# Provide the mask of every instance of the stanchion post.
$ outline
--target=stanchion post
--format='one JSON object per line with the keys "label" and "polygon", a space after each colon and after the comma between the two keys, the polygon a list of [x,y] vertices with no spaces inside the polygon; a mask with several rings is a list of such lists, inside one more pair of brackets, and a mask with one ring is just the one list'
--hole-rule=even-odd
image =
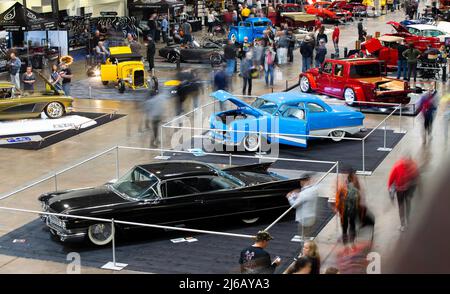
{"label": "stanchion post", "polygon": [[387,119],[385,119],[384,122],[384,134],[383,143],[383,147],[381,147],[377,148],[377,151],[383,151],[388,152],[392,150],[392,148],[387,148],[386,146],[387,134],[386,136],[387,126]]}
{"label": "stanchion post", "polygon": [[232,165],[232,155],[233,154],[229,153],[229,167],[233,166]]}
{"label": "stanchion post", "polygon": [[289,87],[288,86],[288,80],[285,81],[286,85],[286,91],[287,91]]}
{"label": "stanchion post", "polygon": [[261,130],[259,130],[258,139],[259,146],[258,149],[258,156],[261,157],[262,155],[261,153],[262,149],[261,151],[262,145],[262,137]]}
{"label": "stanchion post", "polygon": [[165,125],[161,124],[160,129],[160,156],[163,156],[163,142],[164,138],[163,136],[164,126]]}
{"label": "stanchion post", "polygon": [[116,146],[116,179],[119,179],[120,172],[119,171],[119,146]]}
{"label": "stanchion post", "polygon": [[89,98],[92,99],[92,88],[93,87],[89,86]]}
{"label": "stanchion post", "polygon": [[57,176],[57,172],[56,174],[55,172],[54,177],[55,191],[58,191]]}
{"label": "stanchion post", "polygon": [[112,239],[112,248],[113,262],[113,266],[116,267],[116,262],[115,245],[115,231],[114,218],[111,219]]}
{"label": "stanchion post", "polygon": [[363,138],[362,143],[362,171],[364,175],[365,172],[365,138]]}

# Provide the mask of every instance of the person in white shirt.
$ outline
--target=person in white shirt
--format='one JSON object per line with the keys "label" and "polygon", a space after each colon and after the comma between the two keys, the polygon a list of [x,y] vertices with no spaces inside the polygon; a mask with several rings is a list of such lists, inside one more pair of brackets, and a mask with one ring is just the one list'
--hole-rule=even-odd
{"label": "person in white shirt", "polygon": [[210,9],[207,14],[208,29],[208,33],[212,33],[213,28],[215,21],[216,20],[214,15],[212,9]]}
{"label": "person in white shirt", "polygon": [[286,196],[291,206],[296,209],[296,215],[295,219],[299,226],[299,234],[301,237],[302,242],[306,240],[312,239],[313,227],[315,223],[318,192],[317,187],[314,183],[313,185],[311,175],[305,175],[300,181],[300,189],[296,189],[290,192]]}

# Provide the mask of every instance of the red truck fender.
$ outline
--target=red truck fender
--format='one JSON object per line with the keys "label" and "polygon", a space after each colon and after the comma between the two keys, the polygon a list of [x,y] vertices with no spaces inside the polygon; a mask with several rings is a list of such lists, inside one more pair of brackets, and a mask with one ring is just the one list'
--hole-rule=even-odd
{"label": "red truck fender", "polygon": [[301,73],[299,77],[299,84],[300,82],[300,81],[303,76],[307,77],[309,81],[311,89],[313,90],[317,89],[317,85],[316,81],[314,77],[311,73],[305,72],[307,73]]}
{"label": "red truck fender", "polygon": [[358,86],[352,85],[345,88],[351,88],[354,92],[358,101],[365,101],[365,95],[364,90],[362,86]]}

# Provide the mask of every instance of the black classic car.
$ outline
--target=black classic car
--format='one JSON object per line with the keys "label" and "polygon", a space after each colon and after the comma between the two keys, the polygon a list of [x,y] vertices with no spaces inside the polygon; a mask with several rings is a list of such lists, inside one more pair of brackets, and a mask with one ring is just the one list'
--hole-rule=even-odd
{"label": "black classic car", "polygon": [[[45,212],[109,219],[114,218],[115,220],[165,225],[172,225],[208,219],[223,220],[224,217],[236,217],[247,223],[255,222],[263,215],[270,212],[283,211],[290,206],[285,196],[290,191],[300,187],[299,179],[288,179],[269,171],[270,163],[266,163],[221,169],[208,164],[192,161],[168,161],[135,166],[125,175],[114,183],[108,183],[98,187],[52,192],[41,195],[39,199]],[[107,245],[112,239],[113,231],[111,223],[63,217],[41,215],[53,235],[64,241],[85,240],[87,236],[91,242],[97,245]],[[115,230],[121,230],[137,227],[115,224]]]}
{"label": "black classic car", "polygon": [[201,45],[195,41],[191,45],[187,47],[177,44],[167,46],[159,50],[159,56],[164,57],[168,62],[176,63],[179,58],[181,62],[196,62],[205,63],[209,62],[213,66],[217,66],[221,64],[224,60],[223,45],[219,43],[211,41],[206,41]]}

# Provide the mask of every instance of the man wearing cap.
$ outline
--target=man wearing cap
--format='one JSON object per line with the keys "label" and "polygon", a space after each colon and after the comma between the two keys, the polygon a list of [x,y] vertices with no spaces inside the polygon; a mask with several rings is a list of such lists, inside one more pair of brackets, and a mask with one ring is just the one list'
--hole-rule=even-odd
{"label": "man wearing cap", "polygon": [[271,235],[266,231],[259,231],[256,236],[256,240],[254,244],[242,250],[240,256],[239,262],[241,266],[241,273],[252,274],[273,274],[277,266],[281,263],[281,259],[278,256],[272,263],[270,255],[265,249],[268,245],[268,242],[273,239]]}
{"label": "man wearing cap", "polygon": [[300,189],[296,189],[288,193],[287,196],[288,200],[292,207],[296,209],[296,220],[299,224],[299,233],[302,242],[306,240],[311,239],[313,233],[312,229],[315,222],[316,210],[318,194],[316,185],[313,185],[311,181],[311,175],[305,175],[300,181]]}

